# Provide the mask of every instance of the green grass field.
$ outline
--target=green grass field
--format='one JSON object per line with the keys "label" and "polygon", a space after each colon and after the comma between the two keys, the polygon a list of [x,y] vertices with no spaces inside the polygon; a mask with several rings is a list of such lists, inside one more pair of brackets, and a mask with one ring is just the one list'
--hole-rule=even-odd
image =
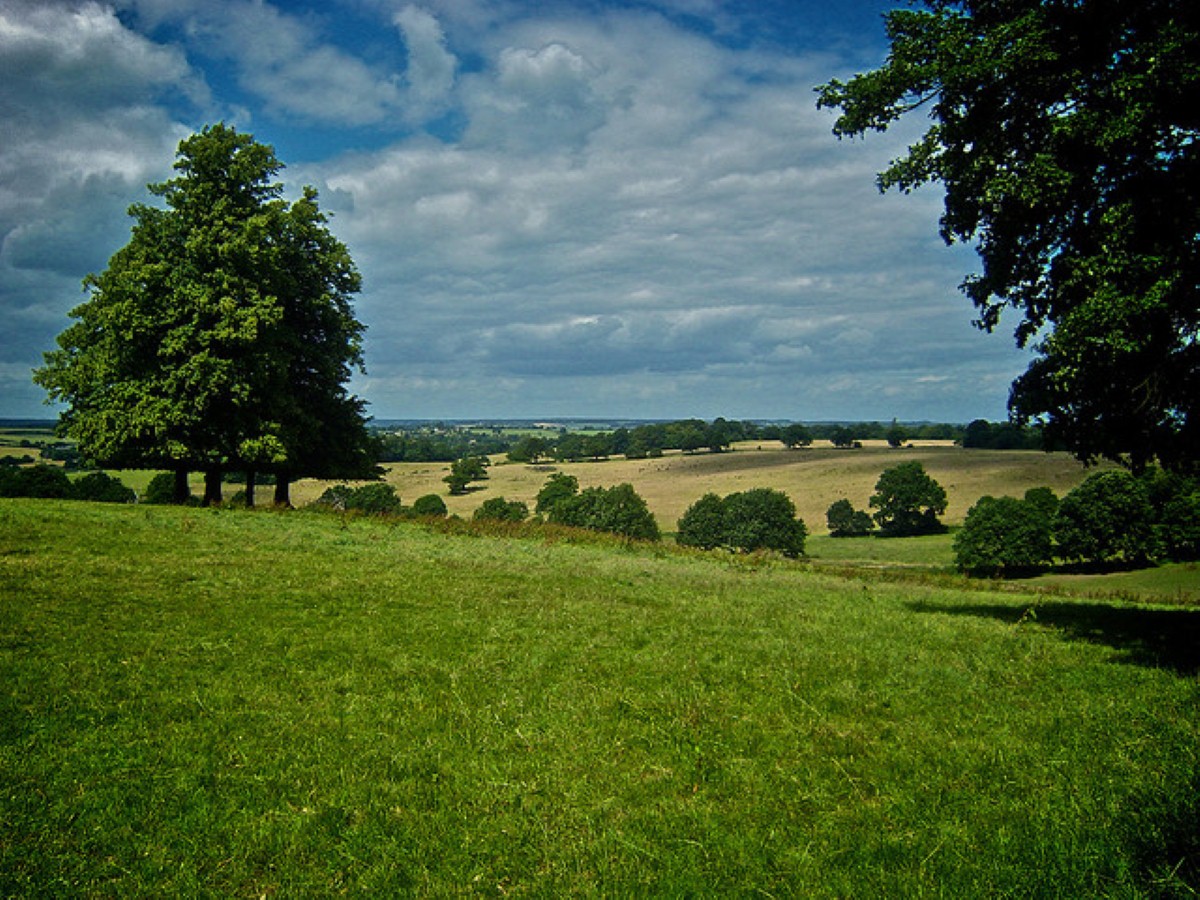
{"label": "green grass field", "polygon": [[481,536],[305,513],[278,514],[0,500],[0,896],[696,896],[1192,897],[1200,886],[1200,611],[885,579],[835,577],[809,565],[579,539]]}

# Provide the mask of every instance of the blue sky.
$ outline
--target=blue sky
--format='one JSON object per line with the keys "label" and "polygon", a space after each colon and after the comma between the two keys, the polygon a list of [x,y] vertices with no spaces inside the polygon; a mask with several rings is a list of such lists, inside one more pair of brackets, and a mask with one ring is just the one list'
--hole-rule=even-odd
{"label": "blue sky", "polygon": [[790,2],[517,0],[125,0],[115,3],[0,0],[0,417],[51,416],[29,376],[83,297],[80,283],[128,239],[128,204],[148,200],[145,184],[168,177],[178,140],[208,123],[225,120],[277,149],[289,195],[311,183],[365,278],[355,309],[366,326],[366,373],[352,383],[377,418],[549,417],[871,419],[1002,419],[1009,384],[1028,362],[1004,327],[988,336],[971,327],[972,309],[956,286],[976,263],[969,247],[946,248],[936,234],[941,190],[879,195],[873,177],[921,131],[920,120],[863,141],[837,141],[831,113],[815,109],[814,85],[878,65],[887,51],[881,15],[893,2]]}

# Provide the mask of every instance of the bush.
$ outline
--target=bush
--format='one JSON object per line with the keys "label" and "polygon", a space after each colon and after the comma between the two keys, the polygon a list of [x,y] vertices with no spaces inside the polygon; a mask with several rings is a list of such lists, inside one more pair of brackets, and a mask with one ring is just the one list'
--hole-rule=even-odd
{"label": "bush", "polygon": [[[141,502],[151,504],[170,504],[174,502],[174,486],[175,480],[174,473],[168,472],[161,472],[152,477],[140,498]],[[193,498],[189,493],[188,502]]]}
{"label": "bush", "polygon": [[401,508],[401,499],[397,496],[394,485],[383,483],[371,483],[359,487],[350,492],[345,508],[349,510],[357,511],[370,515],[381,515],[398,513]]}
{"label": "bush", "polygon": [[724,502],[719,496],[713,493],[708,493],[692,504],[678,521],[676,541],[681,545],[710,550],[725,545]]}
{"label": "bush", "polygon": [[559,472],[550,475],[550,476],[537,495],[535,509],[538,514],[549,514],[554,506],[560,501],[575,496],[579,490],[579,485],[576,477]]}
{"label": "bush", "polygon": [[1125,470],[1111,470],[1093,474],[1063,498],[1054,521],[1054,532],[1059,556],[1067,560],[1096,563],[1112,562],[1119,559],[1132,562],[1146,560],[1151,554],[1153,541],[1151,504],[1145,486]]}
{"label": "bush", "polygon": [[633,539],[657,541],[661,535],[653,516],[645,502],[628,483],[609,488],[593,487],[580,492],[565,493],[569,485],[563,478],[576,479],[556,473],[539,494],[539,501],[558,475],[560,479],[555,489],[556,497],[546,510],[548,522],[614,533]]}
{"label": "bush", "polygon": [[401,510],[401,499],[397,496],[393,485],[385,483],[371,483],[354,489],[344,483],[328,487],[312,505],[336,511],[353,511],[373,515],[398,514]]}
{"label": "bush", "polygon": [[1051,520],[1036,500],[1020,500],[1010,497],[995,498],[985,495],[969,510],[963,527],[956,535],[953,543],[957,564],[960,569],[977,573],[998,574],[1030,570],[1049,564],[1052,556],[1052,533]]}
{"label": "bush", "polygon": [[123,503],[133,503],[136,499],[136,493],[116,478],[101,472],[93,472],[83,476],[74,482],[71,494],[75,499],[96,502]]}
{"label": "bush", "polygon": [[14,471],[7,470],[3,487],[4,495],[12,497],[21,497],[47,499],[69,499],[72,495],[72,485],[70,479],[62,467],[43,464],[38,464],[30,467],[18,469]]}
{"label": "bush", "polygon": [[494,497],[487,500],[476,510],[473,517],[474,521],[497,521],[520,522],[525,520],[529,514],[527,505],[520,501],[509,501],[502,497]]}
{"label": "bush", "polygon": [[831,504],[827,511],[827,526],[832,537],[852,537],[868,535],[874,528],[874,521],[866,511],[855,510],[849,500],[841,499]]}
{"label": "bush", "polygon": [[905,536],[938,533],[944,529],[938,517],[946,511],[946,495],[944,489],[926,473],[920,461],[910,461],[884,471],[875,486],[876,493],[870,498],[870,506],[878,510],[874,516],[883,536]]}
{"label": "bush", "polygon": [[413,515],[421,517],[445,517],[448,513],[447,506],[440,496],[433,494],[428,494],[418,498],[413,504],[412,509]]}
{"label": "bush", "polygon": [[780,491],[766,488],[759,488],[729,495],[723,499],[714,494],[707,494],[690,507],[679,521],[677,539],[679,544],[709,549],[720,547],[747,552],[763,549],[774,550],[792,557],[803,555],[807,530],[805,524],[796,517],[795,506],[787,495]]}

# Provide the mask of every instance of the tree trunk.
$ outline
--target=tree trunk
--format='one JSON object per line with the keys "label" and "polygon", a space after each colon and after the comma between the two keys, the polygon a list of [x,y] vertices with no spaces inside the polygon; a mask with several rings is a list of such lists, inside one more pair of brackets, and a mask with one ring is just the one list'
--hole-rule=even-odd
{"label": "tree trunk", "polygon": [[205,492],[203,502],[205,506],[219,506],[222,502],[222,481],[223,473],[220,468],[210,468],[205,471]]}
{"label": "tree trunk", "polygon": [[276,482],[274,496],[274,505],[278,507],[290,508],[290,478],[281,473],[276,475]]}
{"label": "tree trunk", "polygon": [[186,503],[190,493],[188,481],[188,470],[185,468],[176,468],[174,471],[174,481],[172,502],[181,505]]}
{"label": "tree trunk", "polygon": [[252,468],[245,473],[245,504],[246,508],[253,508],[255,503],[256,473]]}

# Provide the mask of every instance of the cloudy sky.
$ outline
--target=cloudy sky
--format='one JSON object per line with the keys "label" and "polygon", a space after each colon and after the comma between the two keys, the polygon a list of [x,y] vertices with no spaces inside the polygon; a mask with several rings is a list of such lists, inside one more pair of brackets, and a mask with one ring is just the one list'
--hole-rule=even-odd
{"label": "cloudy sky", "polygon": [[29,376],[82,299],[81,278],[102,268],[129,236],[128,204],[149,200],[145,184],[169,177],[178,141],[208,123],[225,121],[276,147],[290,197],[311,183],[365,278],[355,309],[367,328],[366,373],[352,384],[377,418],[555,417],[861,419],[1002,419],[1009,382],[1027,363],[1005,327],[990,337],[971,327],[972,309],[956,286],[976,263],[968,247],[945,248],[936,234],[941,190],[879,195],[873,177],[922,127],[841,143],[831,135],[833,114],[815,109],[814,85],[880,64],[886,51],[881,15],[889,0],[543,0],[117,0],[0,0],[0,417],[52,415]]}

